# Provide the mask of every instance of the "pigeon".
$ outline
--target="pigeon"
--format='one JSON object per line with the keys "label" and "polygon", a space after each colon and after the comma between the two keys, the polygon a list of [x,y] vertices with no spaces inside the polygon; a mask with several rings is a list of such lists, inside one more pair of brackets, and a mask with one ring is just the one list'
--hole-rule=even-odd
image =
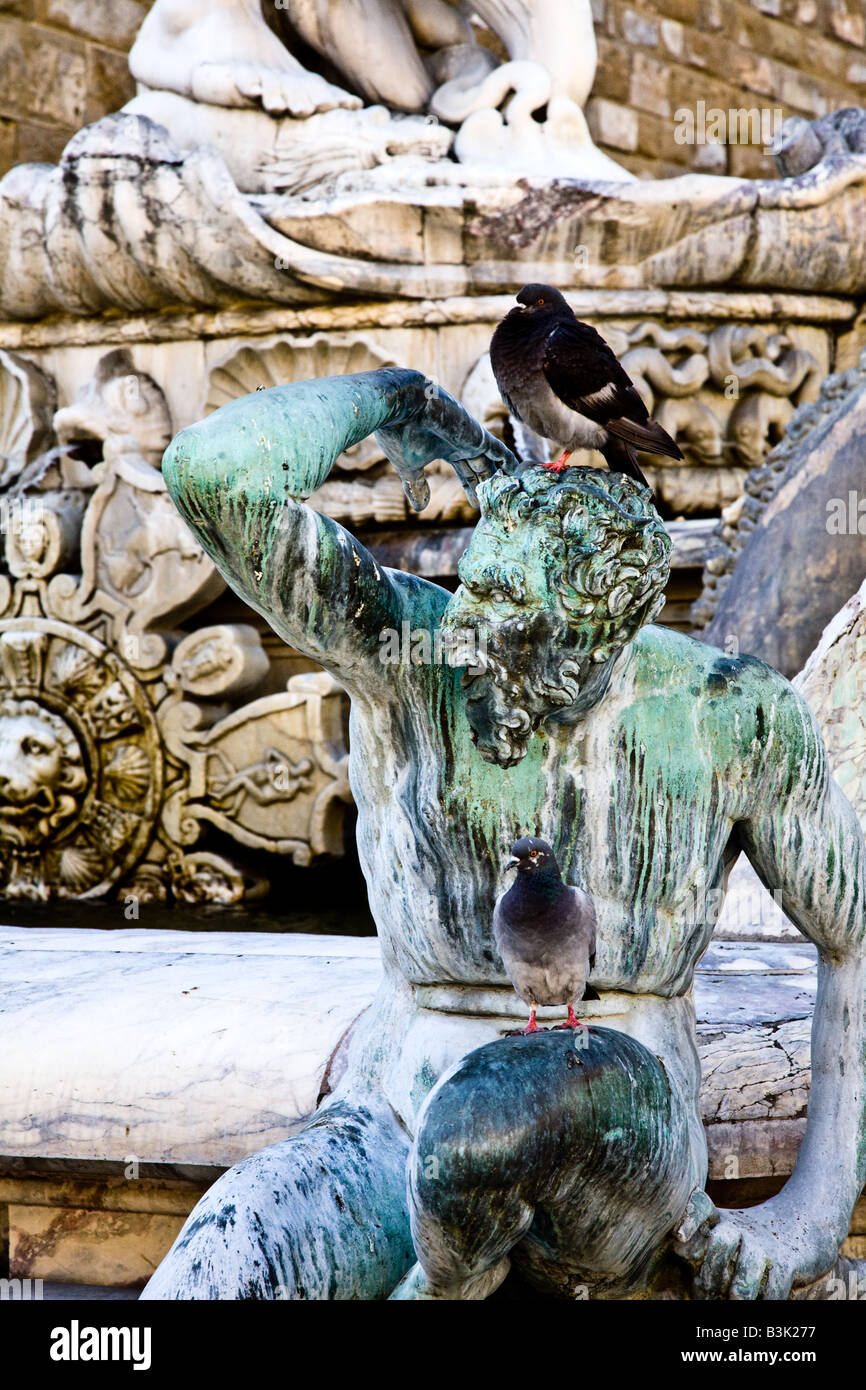
{"label": "pigeon", "polygon": [[543,839],[525,836],[515,842],[505,869],[517,868],[516,880],[497,902],[494,913],[493,930],[496,945],[515,990],[530,1008],[530,1019],[524,1033],[539,1031],[535,1019],[538,1005],[568,1004],[567,1022],[557,1027],[580,1028],[573,1006],[577,1000],[599,997],[586,983],[595,960],[596,916],[591,898],[581,890],[565,884],[552,847]]}
{"label": "pigeon", "polygon": [[495,329],[490,348],[491,365],[501,395],[513,417],[536,433],[563,446],[563,452],[555,462],[542,465],[557,473],[565,469],[575,448],[594,448],[602,453],[610,470],[624,473],[647,487],[635,453],[635,448],[679,460],[684,457],[674,440],[649,416],[646,406],[610,347],[595,329],[577,319],[561,293],[551,286],[535,283],[525,286],[517,296],[518,303]]}

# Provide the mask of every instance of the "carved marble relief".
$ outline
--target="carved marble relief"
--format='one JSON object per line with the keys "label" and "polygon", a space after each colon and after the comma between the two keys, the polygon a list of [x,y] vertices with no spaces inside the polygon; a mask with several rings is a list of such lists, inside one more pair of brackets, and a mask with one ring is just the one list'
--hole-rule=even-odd
{"label": "carved marble relief", "polygon": [[[105,354],[73,402],[54,413],[54,435],[44,423],[45,402],[53,402],[53,382],[25,359],[3,362],[10,439],[23,441],[13,487],[1,497],[6,575],[0,574],[0,895],[11,898],[98,897],[114,892],[124,901],[237,902],[266,892],[268,881],[245,864],[244,846],[291,856],[300,864],[343,852],[342,815],[348,797],[342,691],[330,677],[297,677],[290,691],[253,698],[274,688],[271,666],[255,627],[237,622],[197,627],[194,620],[226,587],[169,498],[158,465],[172,426],[163,391],[149,375],[137,371],[127,350]],[[236,840],[237,858],[207,848],[210,825]],[[30,398],[11,389],[34,385]]]}

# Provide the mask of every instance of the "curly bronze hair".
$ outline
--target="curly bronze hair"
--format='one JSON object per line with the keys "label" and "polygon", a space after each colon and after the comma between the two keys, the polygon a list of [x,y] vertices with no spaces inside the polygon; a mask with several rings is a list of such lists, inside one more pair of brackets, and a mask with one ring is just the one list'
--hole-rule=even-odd
{"label": "curly bronze hair", "polygon": [[622,474],[587,468],[571,468],[561,477],[539,466],[531,466],[517,477],[498,473],[478,488],[483,519],[508,532],[530,519],[544,530],[543,544],[545,561],[553,573],[555,586],[569,625],[573,628],[592,627],[598,635],[594,660],[604,660],[609,651],[630,641],[641,626],[653,621],[663,607],[672,542],[653,504],[651,491]]}

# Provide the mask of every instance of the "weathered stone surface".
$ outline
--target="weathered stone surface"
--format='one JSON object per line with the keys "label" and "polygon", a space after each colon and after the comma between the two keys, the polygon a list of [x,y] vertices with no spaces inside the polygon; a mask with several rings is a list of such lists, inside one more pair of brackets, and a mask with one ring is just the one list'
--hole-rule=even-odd
{"label": "weathered stone surface", "polygon": [[6,109],[21,109],[28,114],[75,130],[85,119],[87,92],[87,64],[83,45],[40,28],[19,25],[13,21],[0,18],[0,103]]}
{"label": "weathered stone surface", "polygon": [[[345,1031],[374,996],[382,972],[375,938],[219,932],[148,931],[145,907],[141,927],[117,930],[6,928],[0,934],[4,987],[0,1113],[1,1150],[24,1161],[56,1157],[82,1161],[111,1160],[122,1168],[130,1163],[189,1164],[221,1168],[296,1131],[313,1112],[329,1059]],[[82,1196],[75,1204],[88,1208],[92,1201]],[[18,1194],[25,1206],[34,1198]],[[118,1198],[113,1209],[129,1206]]]}
{"label": "weathered stone surface", "polygon": [[866,825],[866,704],[863,699],[866,686],[866,581],[826,627],[817,645],[795,683],[813,710],[820,724],[834,775],[859,815],[862,824]]}
{"label": "weathered stone surface", "polygon": [[729,649],[732,638],[738,651],[759,656],[790,677],[801,669],[827,623],[859,586],[866,571],[866,515],[860,492],[864,462],[863,434],[866,420],[866,355],[858,367],[824,380],[819,401],[799,408],[782,442],[747,480],[744,499],[720,527],[718,554],[709,561],[704,594],[694,610],[703,640]]}
{"label": "weathered stone surface", "polygon": [[14,1205],[9,1206],[9,1264],[11,1276],[101,1285],[143,1285],[183,1225],[183,1217],[136,1212],[66,1208],[58,1211],[45,1206]]}
{"label": "weathered stone surface", "polygon": [[45,22],[69,28],[71,32],[117,47],[126,48],[131,44],[149,9],[148,0],[42,0],[42,14]]}
{"label": "weathered stone surface", "polygon": [[[732,283],[757,289],[793,285],[803,292],[858,293],[866,283],[866,250],[858,233],[866,156],[854,153],[821,164],[792,181],[748,182],[691,175],[666,185],[664,201],[652,184],[553,182],[548,178],[410,157],[366,172],[341,174],[317,196],[244,195],[216,150],[203,145],[187,153],[141,114],[105,117],[69,142],[58,170],[12,171],[0,184],[0,225],[7,273],[0,287],[0,309],[11,317],[34,318],[54,310],[91,315],[113,305],[136,311],[178,303],[217,306],[242,298],[290,304],[321,301],[336,293],[424,298],[515,289],[534,276],[568,287],[706,286]],[[391,257],[390,247],[412,247],[420,209],[430,209],[433,227],[446,211],[455,222],[450,236],[425,235],[423,262]],[[829,218],[835,235],[825,236]]]}
{"label": "weathered stone surface", "polygon": [[104,113],[119,109],[135,95],[135,85],[129,71],[126,55],[96,46],[90,46],[87,55],[87,95],[84,116],[85,122],[97,121]]}

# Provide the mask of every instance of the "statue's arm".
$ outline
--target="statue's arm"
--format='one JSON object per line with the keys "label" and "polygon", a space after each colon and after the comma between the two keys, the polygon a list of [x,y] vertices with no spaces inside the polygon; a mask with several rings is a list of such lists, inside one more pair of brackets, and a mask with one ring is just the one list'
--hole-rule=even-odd
{"label": "statue's arm", "polygon": [[501,467],[517,467],[512,455],[450,397],[418,372],[396,369],[291,384],[241,397],[176,435],[164,456],[163,473],[175,504],[229,584],[295,648],[322,664],[355,693],[385,679],[380,658],[383,628],[399,630],[404,619],[422,626],[435,616],[435,587],[379,566],[366,549],[341,526],[304,504],[306,499],[321,486],[341,452],[373,432],[400,474],[413,507],[422,508],[429,497],[423,466],[438,457],[452,463],[470,497],[476,482]]}
{"label": "statue's arm", "polygon": [[811,1083],[806,1131],[792,1175],[780,1193],[759,1207],[724,1213],[706,1237],[698,1278],[709,1297],[786,1298],[791,1287],[810,1283],[832,1267],[848,1231],[852,1210],[866,1179],[866,847],[856,814],[830,774],[820,732],[810,711],[797,693],[778,676],[779,687],[771,693],[770,734],[755,772],[756,802],[753,813],[738,825],[742,847],[767,888],[781,891],[784,909],[803,933],[819,947],[818,986],[811,1037]]}
{"label": "statue's arm", "polygon": [[811,1081],[806,1132],[792,1176],[776,1203],[778,1210],[807,1215],[813,1230],[815,1275],[834,1260],[848,1231],[852,1208],[866,1181],[866,849],[857,815],[830,773],[819,729],[805,703],[791,691],[777,748],[783,751],[772,801],[741,829],[745,851],[766,885],[781,890],[784,909],[803,933],[817,945],[819,981],[811,1036]]}

